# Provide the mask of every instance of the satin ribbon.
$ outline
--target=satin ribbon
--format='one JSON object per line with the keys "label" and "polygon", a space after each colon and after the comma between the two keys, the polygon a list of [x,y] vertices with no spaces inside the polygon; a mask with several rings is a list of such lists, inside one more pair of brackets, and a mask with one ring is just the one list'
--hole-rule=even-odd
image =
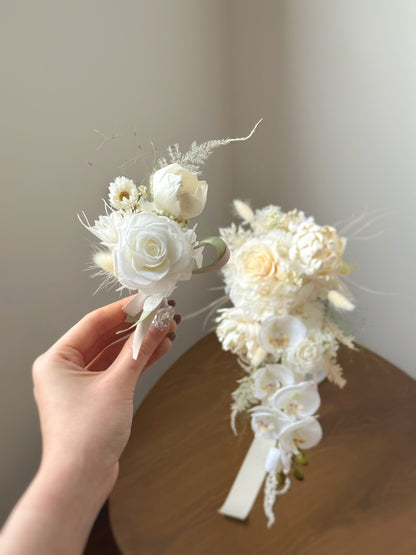
{"label": "satin ribbon", "polygon": [[[143,312],[143,307],[147,296],[142,293],[138,293],[123,307],[123,311],[128,315],[127,321],[137,322],[133,340],[133,358],[137,360],[141,345],[148,329],[149,328],[156,313],[159,308],[167,305],[167,300],[165,297],[158,306],[153,310],[149,312]],[[141,313],[140,317],[137,321],[137,316]]]}
{"label": "satin ribbon", "polygon": [[221,514],[241,520],[245,520],[248,516],[256,499],[265,477],[266,473],[265,464],[268,453],[271,447],[275,446],[276,441],[258,438],[254,438],[252,443],[227,497],[219,512]]}

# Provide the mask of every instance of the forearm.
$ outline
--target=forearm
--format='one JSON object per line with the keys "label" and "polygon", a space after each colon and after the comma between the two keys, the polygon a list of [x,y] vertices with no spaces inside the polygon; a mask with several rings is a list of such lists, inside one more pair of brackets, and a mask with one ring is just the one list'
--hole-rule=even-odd
{"label": "forearm", "polygon": [[24,495],[16,506],[5,525],[0,538],[0,552],[5,555],[50,555],[81,554],[95,519],[111,488],[113,481],[108,475],[85,476],[81,470],[70,464],[56,465],[52,469],[46,466],[42,466]]}

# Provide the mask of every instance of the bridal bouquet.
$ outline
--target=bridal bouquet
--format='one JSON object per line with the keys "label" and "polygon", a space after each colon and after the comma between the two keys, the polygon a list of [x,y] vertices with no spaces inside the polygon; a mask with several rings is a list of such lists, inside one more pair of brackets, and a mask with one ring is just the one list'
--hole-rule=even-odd
{"label": "bridal bouquet", "polygon": [[325,377],[342,388],[345,384],[342,369],[336,361],[337,348],[340,342],[354,349],[352,338],[343,333],[337,322],[339,309],[350,310],[354,308],[349,291],[341,280],[353,268],[342,261],[346,240],[338,236],[334,227],[318,225],[312,218],[297,210],[285,213],[278,206],[270,206],[253,212],[249,205],[235,200],[236,211],[243,220],[243,225],[221,229],[221,235],[230,252],[230,261],[223,269],[226,291],[234,307],[219,309],[216,333],[224,349],[236,354],[245,373],[232,395],[231,424],[236,434],[236,418],[239,413],[248,412],[255,437],[268,440],[270,445],[265,463],[266,476],[264,506],[269,526],[274,522],[273,506],[277,496],[288,491],[292,472],[296,479],[303,479],[302,465],[309,463],[305,450],[315,446],[323,435],[316,413],[320,405],[318,383]]}
{"label": "bridal bouquet", "polygon": [[[190,221],[201,214],[206,204],[208,187],[206,182],[199,179],[200,167],[215,148],[236,141],[243,141],[251,137],[258,124],[247,137],[207,141],[199,145],[195,141],[184,155],[177,144],[168,148],[168,157],[159,159],[148,179],[148,185],[137,186],[131,178],[118,176],[109,186],[108,200],[104,201],[106,212],[91,225],[85,215],[80,219],[84,226],[100,240],[100,247],[94,255],[94,264],[105,283],[114,281],[119,284],[119,290],[125,289],[138,292],[124,309],[133,322],[135,329],[132,357],[137,358],[142,340],[153,319],[159,327],[168,321],[172,310],[166,301],[180,281],[189,280],[193,274],[215,269],[227,262],[228,252],[222,238],[212,236],[198,242],[195,226],[191,226]],[[202,252],[205,245],[213,246],[216,252],[215,261],[204,266]]]}

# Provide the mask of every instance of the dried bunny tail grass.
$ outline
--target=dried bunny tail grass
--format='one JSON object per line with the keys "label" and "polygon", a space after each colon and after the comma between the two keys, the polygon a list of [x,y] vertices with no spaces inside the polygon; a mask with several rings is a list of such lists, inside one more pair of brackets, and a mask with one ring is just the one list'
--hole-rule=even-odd
{"label": "dried bunny tail grass", "polygon": [[192,172],[199,173],[200,167],[210,156],[213,150],[221,146],[229,144],[233,142],[245,141],[251,138],[262,120],[261,118],[256,124],[248,135],[244,137],[231,138],[207,141],[199,145],[195,142],[192,143],[190,149],[184,154],[181,153],[178,143],[168,147],[168,153],[169,161],[165,158],[161,158],[158,165],[161,167],[173,163],[177,163]]}
{"label": "dried bunny tail grass", "polygon": [[238,199],[237,199],[233,201],[233,205],[237,215],[245,221],[249,223],[253,221],[254,217],[254,213],[249,204]]}
{"label": "dried bunny tail grass", "polygon": [[347,382],[343,376],[343,370],[335,358],[328,353],[324,353],[324,361],[326,374],[329,381],[337,385],[341,388],[345,386]]}
{"label": "dried bunny tail grass", "polygon": [[97,251],[93,257],[94,264],[99,267],[107,273],[114,277],[114,267],[113,258],[111,252],[107,251]]}
{"label": "dried bunny tail grass", "polygon": [[101,278],[101,282],[93,294],[95,295],[102,290],[115,287],[118,283],[118,281],[113,273],[114,269],[111,252],[96,250],[92,257],[92,264],[85,269],[87,271],[93,272],[90,276],[91,280],[97,277]]}

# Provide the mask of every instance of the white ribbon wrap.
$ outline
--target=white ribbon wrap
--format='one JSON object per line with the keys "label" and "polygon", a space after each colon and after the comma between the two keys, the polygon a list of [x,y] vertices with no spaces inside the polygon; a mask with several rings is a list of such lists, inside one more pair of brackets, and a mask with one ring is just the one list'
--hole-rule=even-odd
{"label": "white ribbon wrap", "polygon": [[263,439],[255,438],[252,443],[228,495],[219,512],[224,515],[242,520],[245,520],[248,516],[256,499],[265,477],[266,473],[265,464],[270,448],[275,446],[276,441]]}
{"label": "white ribbon wrap", "polygon": [[[167,303],[165,298],[156,308],[145,316],[136,326],[133,341],[133,358],[137,360],[141,345],[148,329],[152,322],[154,316],[158,310],[159,306]],[[147,297],[143,293],[138,293],[123,307],[123,311],[132,318],[134,318],[143,311],[144,304]]]}

